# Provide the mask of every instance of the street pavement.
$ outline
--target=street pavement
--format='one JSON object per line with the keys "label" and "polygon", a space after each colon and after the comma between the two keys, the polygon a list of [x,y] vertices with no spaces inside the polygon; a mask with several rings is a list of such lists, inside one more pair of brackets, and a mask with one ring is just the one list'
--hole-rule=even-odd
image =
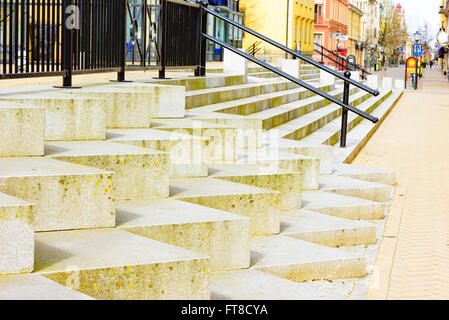
{"label": "street pavement", "polygon": [[[387,221],[376,264],[367,297],[369,299],[449,299],[449,121],[449,82],[436,67],[434,70],[426,70],[422,79],[420,89],[416,91],[406,91],[403,97],[386,120],[354,161],[353,164],[391,170],[397,174],[397,188]],[[399,76],[402,68],[388,69],[386,76]]]}

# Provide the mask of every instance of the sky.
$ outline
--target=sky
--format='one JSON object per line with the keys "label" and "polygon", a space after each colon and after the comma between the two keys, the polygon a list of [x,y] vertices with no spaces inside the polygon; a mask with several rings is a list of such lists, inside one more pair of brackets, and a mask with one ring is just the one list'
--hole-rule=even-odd
{"label": "sky", "polygon": [[400,3],[405,10],[406,21],[408,28],[408,33],[413,34],[421,25],[421,27],[425,25],[426,22],[429,27],[428,32],[432,35],[434,40],[435,40],[440,27],[439,8],[441,4],[441,0],[393,0],[394,3]]}

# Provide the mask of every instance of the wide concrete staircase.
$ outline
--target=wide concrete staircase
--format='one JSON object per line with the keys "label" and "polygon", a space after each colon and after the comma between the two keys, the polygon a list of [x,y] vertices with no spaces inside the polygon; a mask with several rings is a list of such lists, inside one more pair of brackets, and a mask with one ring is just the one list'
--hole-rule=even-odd
{"label": "wide concrete staircase", "polygon": [[[348,147],[342,150],[335,146],[339,140],[341,108],[291,83],[261,69],[252,69],[248,77],[215,73],[201,78],[188,77],[164,80],[145,79],[127,83],[82,83],[82,89],[56,89],[46,85],[5,89],[0,96],[0,192],[0,299],[345,299],[363,297],[395,182],[394,173],[346,165],[378,127],[354,114],[349,119]],[[375,98],[355,89],[351,91],[351,104],[384,119],[403,93],[389,88]],[[341,99],[343,89],[339,83],[320,83],[319,71],[301,66],[303,79]]]}

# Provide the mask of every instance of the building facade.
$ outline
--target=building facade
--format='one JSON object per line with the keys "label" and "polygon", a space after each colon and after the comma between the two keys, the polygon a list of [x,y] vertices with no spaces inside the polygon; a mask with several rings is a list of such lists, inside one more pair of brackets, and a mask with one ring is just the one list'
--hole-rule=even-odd
{"label": "building facade", "polygon": [[[315,0],[315,25],[314,42],[321,45],[330,50],[334,51],[338,50],[340,54],[347,55],[347,52],[349,44],[348,32],[349,16],[348,0]],[[348,38],[348,40],[337,39],[334,34],[341,34],[344,39]]]}
{"label": "building facade", "polygon": [[362,21],[363,13],[360,8],[356,7],[356,0],[349,0],[349,15],[348,36],[349,40],[348,51],[348,55],[352,55],[356,57],[357,64],[361,64],[363,60],[363,51],[361,38],[362,30]]}
{"label": "building facade", "polygon": [[[245,18],[245,25],[250,28],[294,50],[307,54],[313,50],[314,10],[315,0],[240,0],[240,12],[244,14]],[[260,43],[258,46],[260,50],[258,54],[261,58],[270,59],[274,59],[285,56],[283,52],[265,43]],[[243,48],[249,48],[261,40],[249,34],[245,33],[243,40]]]}

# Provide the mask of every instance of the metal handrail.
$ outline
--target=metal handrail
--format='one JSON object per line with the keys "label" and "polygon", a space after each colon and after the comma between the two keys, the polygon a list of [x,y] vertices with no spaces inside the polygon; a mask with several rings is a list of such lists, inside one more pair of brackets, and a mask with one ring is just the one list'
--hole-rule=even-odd
{"label": "metal handrail", "polygon": [[331,74],[336,77],[349,83],[375,96],[377,96],[381,93],[377,90],[372,89],[361,83],[347,78],[343,75],[317,62],[312,59],[297,52],[275,41],[264,36],[253,30],[246,27],[241,24],[230,19],[220,14],[215,11],[210,9],[205,6],[201,6],[202,10],[250,34],[260,39],[265,41],[274,46],[314,66]]}
{"label": "metal handrail", "polygon": [[338,62],[342,67],[347,67],[350,66],[354,67],[357,71],[361,71],[362,73],[362,77],[363,79],[365,74],[370,75],[371,75],[371,73],[364,69],[359,65],[350,63],[348,62],[347,58],[342,57],[340,56],[336,53],[317,43],[314,43],[314,50],[317,54],[318,53],[327,58],[335,63],[337,63],[337,62],[325,54],[321,51],[317,49],[315,49],[315,46],[322,50],[324,50],[335,57],[337,59],[341,58],[341,59],[345,61],[347,65],[345,66],[342,63]]}
{"label": "metal handrail", "polygon": [[[326,99],[369,120],[374,123],[378,122],[379,119],[352,106],[319,89],[306,82],[296,78],[261,60],[254,57],[243,51],[239,50],[232,46],[216,38],[205,33],[201,33],[203,37],[233,52],[263,67],[277,74],[286,79],[291,81],[300,86],[305,88],[322,97]],[[349,79],[345,77],[344,79]]]}

